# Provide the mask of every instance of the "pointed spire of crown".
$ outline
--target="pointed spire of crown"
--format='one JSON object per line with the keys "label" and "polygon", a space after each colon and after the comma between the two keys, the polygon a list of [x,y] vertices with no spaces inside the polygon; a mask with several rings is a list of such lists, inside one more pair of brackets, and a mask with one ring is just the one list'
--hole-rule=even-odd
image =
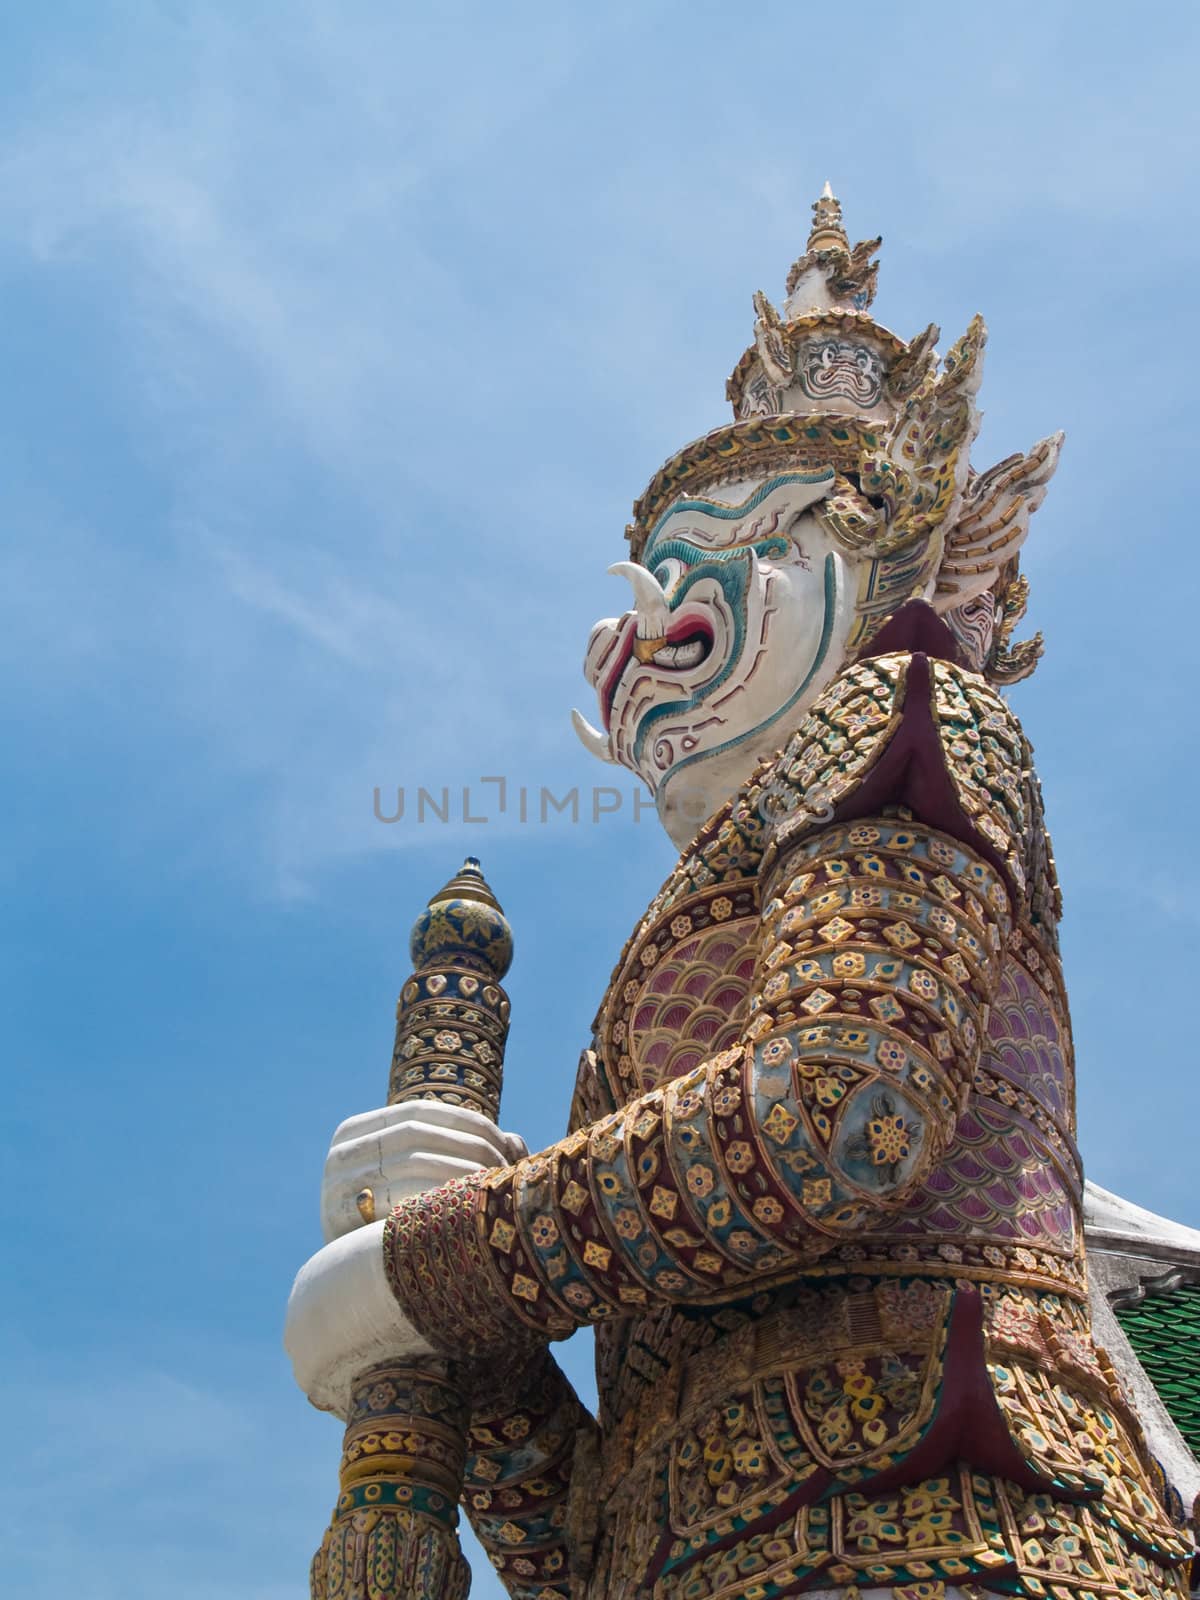
{"label": "pointed spire of crown", "polygon": [[812,207],[813,219],[804,254],[791,266],[786,283],[786,301],[777,309],[761,292],[755,294],[754,341],[739,361],[725,388],[737,420],[785,414],[841,412],[858,416],[889,417],[929,372],[937,330],[931,328],[910,345],[874,321],[869,311],[877,285],[879,237],[850,245],[844,224],[841,204],[828,181]]}
{"label": "pointed spire of crown", "polygon": [[826,181],[821,194],[812,206],[813,221],[804,255],[794,263],[787,277],[785,319],[792,320],[807,313],[834,310],[865,311],[873,299],[878,267],[872,260],[881,242],[879,237],[851,246],[843,222],[841,203],[834,194],[830,183]]}
{"label": "pointed spire of crown", "polygon": [[821,194],[812,207],[814,219],[807,244],[806,254],[832,249],[839,249],[849,254],[849,241],[843,225],[841,202],[834,196],[830,182],[826,180]]}

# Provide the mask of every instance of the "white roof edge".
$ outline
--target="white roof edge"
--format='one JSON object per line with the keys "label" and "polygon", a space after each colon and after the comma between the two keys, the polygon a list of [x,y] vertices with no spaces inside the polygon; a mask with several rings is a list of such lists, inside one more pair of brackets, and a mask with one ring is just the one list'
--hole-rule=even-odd
{"label": "white roof edge", "polygon": [[1158,1257],[1175,1253],[1200,1260],[1200,1230],[1173,1221],[1137,1205],[1089,1180],[1085,1183],[1084,1200],[1085,1233],[1094,1248],[1123,1247],[1133,1254],[1146,1253]]}

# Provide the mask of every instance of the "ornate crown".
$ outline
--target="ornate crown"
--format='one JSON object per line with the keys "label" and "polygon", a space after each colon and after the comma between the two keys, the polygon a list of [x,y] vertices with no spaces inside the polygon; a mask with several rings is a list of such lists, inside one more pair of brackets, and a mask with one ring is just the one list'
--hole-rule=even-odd
{"label": "ornate crown", "polygon": [[839,204],[828,183],[815,204],[808,246],[789,272],[782,312],[758,291],[753,343],[741,357],[725,388],[736,418],[681,449],[660,469],[637,502],[627,536],[638,561],[656,521],[680,495],[779,470],[834,468],[836,491],[816,510],[845,548],[875,559],[853,645],[861,649],[895,607],[934,581],[934,604],[946,614],[990,595],[997,610],[996,641],[986,669],[998,682],[1011,682],[1033,670],[1041,650],[1040,638],[1010,650],[1008,640],[1024,607],[1027,585],[1018,577],[1017,554],[1055,467],[1063,436],[1059,433],[979,474],[967,460],[979,420],[975,404],[987,334],[979,317],[939,363],[936,324],[907,342],[874,320],[869,310],[877,284],[879,237],[850,246]]}
{"label": "ornate crown", "polygon": [[725,387],[737,419],[791,413],[840,411],[881,420],[893,414],[931,370],[939,331],[933,324],[909,344],[869,315],[877,282],[879,237],[850,246],[843,224],[841,206],[828,183],[813,207],[814,219],[805,252],[789,269],[782,315],[760,291],[755,294],[755,340],[739,361]]}

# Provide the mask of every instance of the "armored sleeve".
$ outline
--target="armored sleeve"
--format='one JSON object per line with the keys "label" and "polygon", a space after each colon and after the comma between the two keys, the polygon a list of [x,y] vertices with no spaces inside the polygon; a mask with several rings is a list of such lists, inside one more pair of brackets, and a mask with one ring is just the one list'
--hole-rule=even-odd
{"label": "armored sleeve", "polygon": [[530,1373],[508,1400],[474,1412],[471,1421],[462,1501],[473,1529],[514,1600],[568,1600],[570,1588],[569,1553],[571,1546],[570,1501],[576,1456],[595,1433],[595,1424],[548,1352],[544,1352]]}

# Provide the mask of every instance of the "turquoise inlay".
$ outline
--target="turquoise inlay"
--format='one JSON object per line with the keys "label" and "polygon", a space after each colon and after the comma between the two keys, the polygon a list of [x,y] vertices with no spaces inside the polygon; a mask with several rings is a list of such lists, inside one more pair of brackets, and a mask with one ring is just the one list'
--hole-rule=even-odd
{"label": "turquoise inlay", "polygon": [[[784,537],[776,535],[760,541],[711,550],[703,549],[704,563],[731,561],[751,551],[758,556],[766,558],[786,556],[791,542]],[[680,537],[670,537],[663,540],[660,546],[655,549],[653,559],[656,566],[674,557],[690,567],[700,546]],[[676,602],[674,596],[671,601],[672,609]]]}
{"label": "turquoise inlay", "polygon": [[691,710],[707,698],[728,679],[744,650],[746,619],[745,603],[754,551],[743,548],[731,560],[727,551],[724,560],[706,559],[690,571],[671,599],[672,611],[680,605],[692,587],[707,576],[713,578],[723,590],[734,622],[733,645],[723,666],[715,676],[690,696],[653,706],[642,719],[634,743],[634,759],[640,762],[649,734],[659,721]]}
{"label": "turquoise inlay", "polygon": [[382,1507],[398,1506],[428,1516],[447,1527],[454,1528],[458,1525],[458,1509],[446,1496],[424,1485],[411,1485],[405,1482],[385,1480],[352,1485],[340,1496],[337,1509],[339,1515],[344,1516],[347,1512]]}
{"label": "turquoise inlay", "polygon": [[[594,1170],[594,1187],[604,1212],[613,1231],[621,1241],[620,1247],[624,1263],[651,1289],[658,1272],[675,1269],[675,1262],[663,1252],[654,1230],[646,1225],[634,1239],[627,1239],[621,1233],[617,1218],[619,1213],[625,1210],[638,1214],[641,1204],[630,1167],[627,1148],[623,1144],[607,1162],[597,1161]],[[646,1266],[638,1257],[638,1247],[648,1242],[656,1251],[655,1261]],[[604,1178],[612,1180],[606,1185]]]}
{"label": "turquoise inlay", "polygon": [[[805,1111],[798,1098],[792,1076],[791,1053],[784,1053],[776,1064],[768,1064],[764,1057],[778,1048],[781,1036],[788,1040],[807,1029],[808,1024],[790,1029],[785,1036],[777,1035],[754,1047],[748,1079],[753,1121],[758,1134],[773,1126],[777,1131],[760,1140],[760,1157],[778,1184],[789,1193],[801,1214],[825,1214],[852,1198],[838,1180],[840,1175],[829,1167],[807,1124]],[[805,1204],[804,1185],[808,1180],[830,1179],[831,1193],[828,1201],[815,1207]],[[794,1121],[789,1132],[777,1117],[773,1124],[769,1119],[778,1106]]]}
{"label": "turquoise inlay", "polygon": [[649,564],[646,559],[654,539],[667,519],[683,511],[699,512],[721,520],[732,520],[745,515],[757,508],[767,496],[779,487],[794,484],[810,484],[832,481],[836,474],[831,468],[811,473],[784,474],[767,480],[743,502],[729,506],[699,498],[681,500],[674,503],[660,516],[651,529],[643,554],[643,564]]}
{"label": "turquoise inlay", "polygon": [[[856,822],[846,823],[839,832],[807,840],[797,847],[797,858],[805,860],[830,852],[839,852],[851,857],[860,865],[880,849],[902,850],[916,858],[929,861],[931,875],[949,874],[951,878],[970,875],[986,889],[997,881],[995,873],[950,838],[938,837],[935,848],[946,855],[935,854],[926,829],[916,830],[910,825],[890,826],[886,821]],[[855,841],[851,836],[856,830],[869,827],[878,836],[871,842]],[[946,903],[953,908],[957,904],[951,896]]]}
{"label": "turquoise inlay", "polygon": [[561,1297],[565,1288],[576,1281],[590,1287],[586,1275],[567,1246],[560,1229],[552,1244],[540,1242],[538,1235],[538,1216],[544,1216],[553,1220],[551,1172],[547,1166],[536,1178],[522,1177],[516,1199],[520,1210],[525,1214],[534,1216],[534,1223],[528,1231],[528,1242],[541,1272],[548,1282],[555,1297]]}
{"label": "turquoise inlay", "polygon": [[[520,1511],[522,1535],[522,1543],[537,1544],[562,1538],[561,1507],[556,1506],[544,1511],[535,1512],[528,1508]],[[505,1531],[511,1518],[503,1511],[493,1516],[478,1516],[475,1522],[475,1530],[478,1536],[503,1548],[509,1541]]]}
{"label": "turquoise inlay", "polygon": [[[961,1007],[953,992],[955,984],[939,971],[934,981],[936,988],[932,994],[927,991],[922,979],[931,976],[925,968],[898,959],[868,956],[868,968],[859,981],[867,988],[886,994],[899,993],[904,1000],[921,1005],[955,1027],[961,1020]],[[787,967],[790,992],[819,986],[833,978],[833,963],[841,948],[816,953]],[[911,987],[915,976],[918,987]]]}
{"label": "turquoise inlay", "polygon": [[[547,1449],[541,1439],[536,1434],[521,1444],[505,1448],[502,1456],[504,1477],[525,1476],[544,1471],[547,1465],[552,1463],[559,1452],[561,1441],[556,1439],[552,1428],[549,1434],[554,1448]],[[467,1477],[478,1480],[480,1476],[480,1466],[487,1459],[495,1460],[495,1447],[471,1453],[467,1460],[466,1471]]]}

